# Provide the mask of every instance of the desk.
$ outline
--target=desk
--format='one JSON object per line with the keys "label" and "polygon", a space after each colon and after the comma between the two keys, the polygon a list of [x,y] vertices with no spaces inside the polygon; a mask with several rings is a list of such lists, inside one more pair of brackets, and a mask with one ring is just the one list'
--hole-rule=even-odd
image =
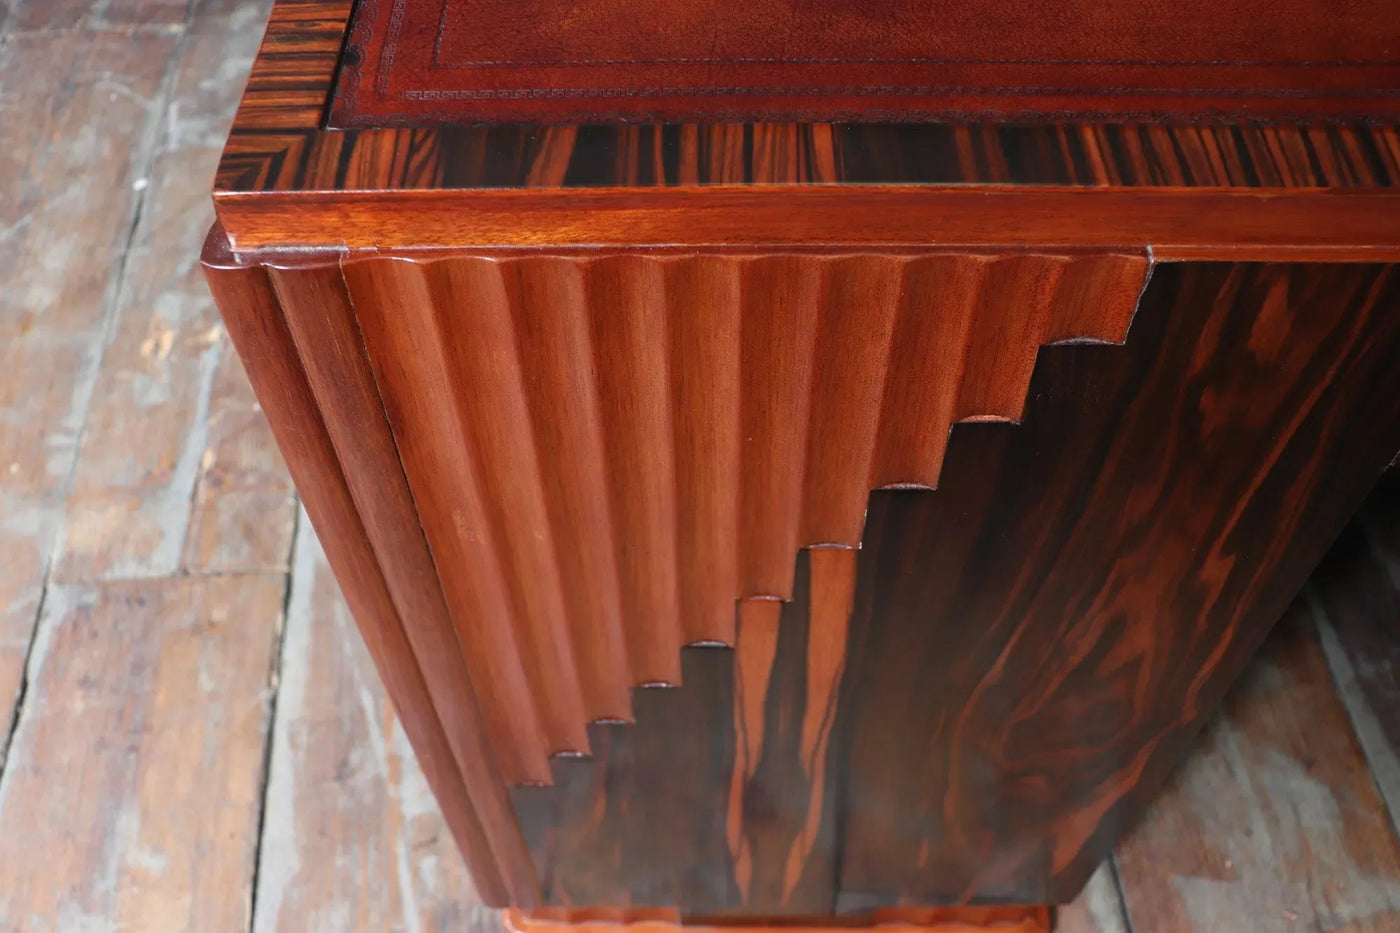
{"label": "desk", "polygon": [[[818,94],[798,122],[705,122],[637,92],[601,116],[556,94],[518,95],[497,115],[478,109],[392,109],[397,84],[372,78],[397,9],[404,37],[418,36],[433,3],[362,4],[355,24],[345,0],[278,2],[215,184],[218,219],[203,261],[225,319],[377,665],[483,897],[528,932],[580,925],[955,924],[1043,929],[1143,808],[1400,445],[1400,150],[1393,62],[1373,60],[1231,72],[1260,80],[1248,95],[1210,71],[1125,71],[1136,88],[1096,91],[1071,67],[1050,109],[987,82],[965,92],[913,94],[898,122],[831,123]],[[1397,14],[1378,4],[1377,31],[1395,30]],[[1210,94],[1168,86],[1190,76]],[[773,117],[770,99],[742,118]]]}

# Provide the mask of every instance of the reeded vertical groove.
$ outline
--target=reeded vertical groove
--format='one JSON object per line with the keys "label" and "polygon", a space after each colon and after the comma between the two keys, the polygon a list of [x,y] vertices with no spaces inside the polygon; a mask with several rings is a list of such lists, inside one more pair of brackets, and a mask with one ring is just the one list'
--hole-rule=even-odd
{"label": "reeded vertical groove", "polygon": [[[607,482],[614,523],[614,537],[591,543],[597,551],[614,554],[621,581],[621,609],[631,666],[631,678],[614,678],[622,690],[633,684],[679,684],[682,637],[677,547],[677,493],[666,313],[665,270],[659,263],[639,257],[619,256],[596,260],[588,266],[588,305],[591,313],[601,421],[604,427],[609,470],[599,465],[598,480]],[[580,472],[586,465],[574,463],[568,472]]]}
{"label": "reeded vertical groove", "polygon": [[[596,367],[590,330],[592,303],[585,283],[592,278],[586,265],[560,256],[510,260],[500,264],[515,331],[524,401],[529,409],[539,481],[548,517],[546,524],[520,530],[550,530],[561,587],[558,604],[552,600],[532,611],[545,614],[550,634],[563,637],[560,651],[571,647],[584,703],[584,721],[631,719],[630,686],[622,619],[631,623],[630,644],[645,644],[631,612],[624,616],[613,550],[606,545],[616,539],[609,505],[607,456],[596,382]],[[650,677],[653,651],[634,658],[632,674]],[[547,573],[548,550],[542,546],[533,555],[532,573]],[[678,644],[666,644],[665,658],[679,668]],[[524,588],[540,585],[533,577],[519,582]],[[474,331],[459,337],[466,344],[476,340]],[[528,469],[523,469],[519,481],[532,481]],[[524,455],[524,441],[512,453]],[[622,375],[610,373],[610,385]]]}
{"label": "reeded vertical groove", "polygon": [[[680,683],[680,647],[696,643],[735,644],[735,600],[750,624],[738,657],[763,649],[762,621],[792,597],[795,553],[824,544],[836,550],[812,552],[813,585],[835,586],[860,539],[869,490],[891,485],[937,486],[950,428],[958,420],[1019,420],[1039,346],[1061,340],[1123,341],[1150,265],[1145,255],[938,253],[455,256],[430,260],[357,259],[345,268],[418,508],[491,730],[511,781],[549,783],[548,753],[587,751],[587,722],[631,719],[630,686]],[[808,676],[810,716],[824,715],[840,660],[816,654]],[[777,133],[767,140],[776,173],[803,168],[800,138]],[[817,754],[825,728],[819,718],[804,725],[803,755]]]}
{"label": "reeded vertical groove", "polygon": [[394,602],[318,404],[286,324],[286,316],[264,267],[237,264],[225,248],[221,231],[215,227],[206,245],[202,263],[229,331],[318,533],[372,658],[452,832],[487,903],[532,902],[538,884],[501,784],[501,775],[491,774],[492,754],[476,754],[464,767],[455,751],[464,739],[480,748],[490,745],[488,735],[448,737],[450,730],[472,730],[475,724],[462,715],[445,721],[414,644]]}
{"label": "reeded vertical groove", "polygon": [[1051,318],[1051,303],[1066,261],[1061,257],[1029,254],[995,260],[988,270],[969,337],[955,412],[956,421],[993,420],[1019,421],[1037,353]]}
{"label": "reeded vertical groove", "polygon": [[686,643],[707,642],[734,644],[734,600],[739,593],[739,517],[741,357],[740,268],[730,256],[703,256],[684,257],[667,264],[666,289],[674,427],[678,570],[682,627]]}
{"label": "reeded vertical groove", "polygon": [[355,308],[410,484],[454,623],[460,631],[467,663],[507,779],[515,783],[549,781],[548,744],[540,724],[515,635],[497,544],[487,516],[484,492],[454,390],[445,345],[432,309],[435,299],[425,265],[405,261],[373,260],[345,264],[342,270]]}
{"label": "reeded vertical groove", "polygon": [[[473,677],[419,523],[415,504],[379,396],[340,267],[332,261],[324,265],[269,272],[308,382],[320,403],[323,425],[344,468],[346,483],[405,629],[437,707],[449,720],[448,738],[473,795],[502,798],[504,789],[492,763],[492,751],[484,731]],[[511,842],[498,836],[497,844],[509,847]]]}
{"label": "reeded vertical groove", "polygon": [[1043,343],[1080,340],[1099,341],[1121,344],[1126,340],[1130,324],[1147,279],[1150,263],[1146,256],[1121,254],[1075,256],[1066,265],[1054,300],[1049,332],[1044,335]]}
{"label": "reeded vertical groove", "polygon": [[808,256],[766,256],[744,263],[742,294],[742,375],[741,404],[742,434],[740,512],[741,553],[743,558],[741,596],[791,596],[793,556],[800,546],[801,501],[808,433],[813,363],[820,308],[826,293],[827,260]]}
{"label": "reeded vertical groove", "polygon": [[805,467],[801,540],[804,545],[835,544],[859,546],[868,494],[892,337],[908,262],[898,257],[844,257],[832,261],[827,268],[827,290],[820,308]]}
{"label": "reeded vertical groove", "polygon": [[[439,332],[446,344],[447,362],[464,422],[473,440],[476,463],[481,472],[489,522],[500,547],[524,667],[551,752],[588,751],[583,699],[568,629],[562,583],[555,551],[528,396],[541,387],[525,385],[513,319],[519,292],[508,288],[501,263],[493,259],[465,257],[430,263],[429,274],[434,292],[432,306]],[[568,467],[556,460],[548,465],[552,472]]]}
{"label": "reeded vertical groove", "polygon": [[907,485],[936,486],[952,424],[966,356],[965,350],[991,256],[947,254],[910,259],[905,267],[904,284],[886,380],[872,481],[872,487]]}

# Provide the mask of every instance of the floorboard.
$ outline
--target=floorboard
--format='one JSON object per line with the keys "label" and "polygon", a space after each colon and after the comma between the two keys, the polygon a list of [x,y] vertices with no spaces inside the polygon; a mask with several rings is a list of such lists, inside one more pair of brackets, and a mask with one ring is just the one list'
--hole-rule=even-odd
{"label": "floorboard", "polygon": [[[199,504],[200,536],[189,555],[199,567],[228,571],[284,567],[295,513],[291,490],[267,427],[248,415],[252,396],[221,376],[221,364],[234,355],[198,265],[200,247],[213,218],[208,189],[242,84],[259,42],[259,17],[264,3],[199,3],[179,46],[150,171],[138,181],[145,199],[129,245],[109,340],[84,434],[54,577],[59,582],[165,576],[181,570],[194,507]],[[220,522],[210,512],[209,498],[238,490],[266,509],[256,523]],[[208,72],[211,62],[219,62],[217,81]]]}
{"label": "floorboard", "polygon": [[1191,756],[1133,834],[1118,847],[1115,858],[1132,928],[1145,931],[1300,930],[1394,931],[1400,928],[1400,845],[1333,682],[1306,602],[1292,607],[1204,733]]}
{"label": "floorboard", "polygon": [[1349,712],[1373,776],[1387,805],[1392,823],[1400,823],[1400,472],[1391,472],[1371,496],[1363,513],[1346,531],[1310,580],[1306,597],[1318,621],[1321,638],[1339,692]]}
{"label": "floorboard", "polygon": [[0,723],[8,722],[21,687],[23,665],[62,521],[63,509],[101,362],[126,257],[127,239],[141,199],[134,183],[145,176],[153,153],[162,87],[179,37],[165,33],[116,34],[75,30],[52,36],[9,35],[0,50],[0,266],[5,272],[0,288],[0,515],[0,689]]}
{"label": "floorboard", "polygon": [[1096,871],[1075,901],[1058,909],[1055,928],[1058,933],[1129,933],[1125,909],[1112,862],[1105,862]]}
{"label": "floorboard", "polygon": [[[191,0],[11,0],[11,15],[10,28],[15,31],[57,31],[78,27],[177,26],[183,23]],[[5,20],[0,14],[0,24]]]}
{"label": "floorboard", "polygon": [[285,583],[280,575],[139,581],[93,586],[54,587],[49,592],[29,666],[29,689],[0,785],[0,929],[76,931],[245,930],[256,848],[263,751],[270,720],[271,683]]}
{"label": "floorboard", "polygon": [[383,691],[310,525],[303,519],[297,545],[267,796],[267,811],[253,929],[257,933],[295,930],[376,931],[494,930],[495,914],[481,907],[449,833]]}

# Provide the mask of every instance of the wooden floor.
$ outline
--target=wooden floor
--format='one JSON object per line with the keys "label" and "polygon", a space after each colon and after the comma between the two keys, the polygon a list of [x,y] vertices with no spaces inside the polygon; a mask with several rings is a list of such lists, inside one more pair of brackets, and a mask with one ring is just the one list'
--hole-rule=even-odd
{"label": "wooden floor", "polygon": [[[0,0],[0,931],[363,931],[491,929],[495,916],[481,909],[350,621],[198,273],[195,257],[211,216],[207,192],[221,142],[270,3],[266,0]],[[1392,474],[1328,559],[1153,810],[1060,921],[1066,932],[1400,930],[1400,847],[1391,815],[1400,805],[1400,481]]]}

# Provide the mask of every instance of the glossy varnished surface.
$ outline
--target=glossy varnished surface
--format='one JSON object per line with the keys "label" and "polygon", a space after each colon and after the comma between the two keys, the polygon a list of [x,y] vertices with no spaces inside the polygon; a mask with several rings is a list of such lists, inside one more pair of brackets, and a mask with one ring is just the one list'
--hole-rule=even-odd
{"label": "glossy varnished surface", "polygon": [[1393,366],[1397,282],[1386,267],[1212,265],[1159,267],[1125,347],[1060,347],[1042,351],[1023,425],[969,425],[955,429],[938,491],[878,491],[872,498],[852,594],[845,558],[817,550],[800,555],[793,602],[746,601],[740,606],[736,649],[687,648],[681,689],[636,694],[636,725],[593,727],[594,760],[556,762],[554,788],[522,788],[513,793],[548,903],[675,905],[692,914],[854,912],[899,902],[1066,900],[1154,793],[1196,730],[1400,444],[1400,375]]}
{"label": "glossy varnished surface", "polygon": [[858,547],[867,495],[874,486],[936,486],[950,426],[964,420],[1019,420],[1038,348],[1057,341],[1122,342],[1150,267],[1144,256],[1086,253],[708,253],[666,256],[576,253],[349,259],[343,273],[452,614],[474,650],[468,655],[497,751],[511,782],[548,781],[547,754],[589,750],[588,722],[630,719],[629,687],[679,682],[682,644],[734,642],[734,601],[742,597],[785,599],[792,595],[792,557],[802,546]]}
{"label": "glossy varnished surface", "polygon": [[1059,348],[1044,352],[1023,425],[959,428],[953,439],[942,485],[934,494],[881,493],[872,502],[850,643],[848,780],[841,896],[846,907],[895,895],[1067,899],[1151,797],[1192,736],[1400,445],[1395,304],[1400,285],[1390,267],[1159,266],[1126,348]]}
{"label": "glossy varnished surface", "polygon": [[893,243],[1073,245],[1225,253],[1237,246],[1256,250],[1249,258],[1295,256],[1308,247],[1344,257],[1364,248],[1400,251],[1400,212],[1387,194],[1400,176],[1400,139],[1391,125],[1331,125],[897,124],[729,124],[654,126],[457,126],[326,131],[323,122],[350,10],[349,0],[284,0],[278,3],[218,174],[215,191],[220,217],[237,247],[322,245],[372,247],[415,245]]}

